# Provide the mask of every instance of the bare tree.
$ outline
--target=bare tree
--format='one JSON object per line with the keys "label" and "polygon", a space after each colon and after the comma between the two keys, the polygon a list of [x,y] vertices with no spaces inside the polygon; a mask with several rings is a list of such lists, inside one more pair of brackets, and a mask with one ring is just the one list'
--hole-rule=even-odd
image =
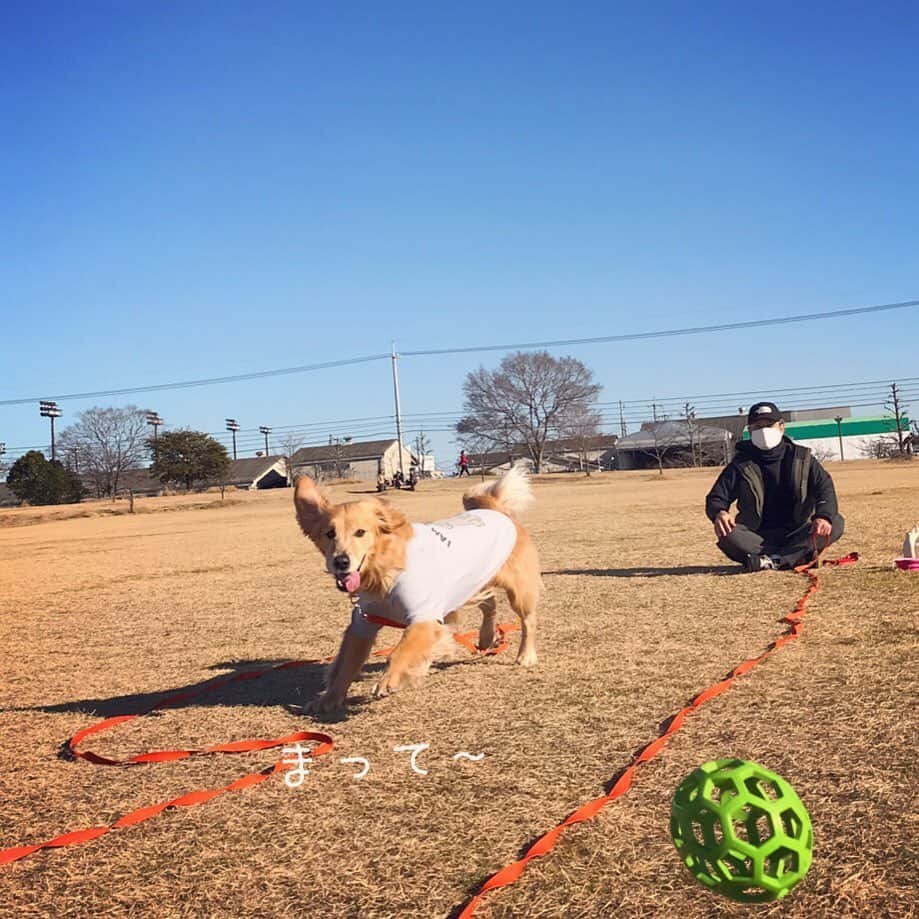
{"label": "bare tree", "polygon": [[694,406],[688,402],[684,404],[683,416],[686,421],[689,435],[689,441],[692,465],[694,466],[701,465],[701,456],[698,462],[696,457],[695,434],[696,428],[695,419],[696,415]]}
{"label": "bare tree", "polygon": [[666,414],[658,411],[656,404],[652,402],[652,415],[654,419],[645,429],[652,439],[652,445],[642,451],[656,460],[660,476],[664,475],[664,461],[674,446],[672,427]]}
{"label": "bare tree", "polygon": [[302,435],[295,433],[290,433],[285,435],[280,439],[279,444],[281,449],[287,483],[288,487],[293,486],[293,457],[303,445],[303,440]]}
{"label": "bare tree", "polygon": [[586,406],[581,404],[573,406],[565,415],[560,426],[562,437],[573,442],[578,454],[580,470],[585,472],[589,478],[591,472],[588,457],[589,444],[591,439],[599,435],[601,419],[599,414]]}
{"label": "bare tree", "polygon": [[541,472],[546,442],[552,438],[560,436],[564,419],[580,406],[589,411],[601,388],[593,382],[593,373],[581,362],[572,357],[554,358],[547,351],[537,352],[518,352],[506,356],[494,372],[482,367],[468,374],[464,384],[464,416],[455,427],[460,436],[471,435],[509,448],[512,442],[524,446],[532,461],[536,472]]}
{"label": "bare tree", "polygon": [[417,435],[415,439],[415,451],[419,466],[419,476],[424,479],[425,471],[425,458],[431,450],[431,443],[429,439],[422,430]]}
{"label": "bare tree", "polygon": [[895,382],[890,385],[891,394],[886,403],[886,407],[894,417],[896,424],[896,436],[898,453],[904,454],[909,451],[911,444],[911,439],[909,435],[909,426],[906,414],[908,407],[902,400],[902,394]]}
{"label": "bare tree", "polygon": [[[336,479],[341,480],[343,477],[343,466],[345,458],[345,447],[351,443],[352,437],[348,436],[344,437],[330,437],[330,445],[333,446],[333,453]],[[350,475],[350,463],[347,467]]]}
{"label": "bare tree", "polygon": [[811,452],[813,456],[818,462],[823,463],[833,460],[836,456],[836,450],[829,446],[816,446],[811,448]]}
{"label": "bare tree", "polygon": [[148,455],[146,412],[132,405],[121,408],[108,408],[94,407],[81,413],[74,424],[65,429],[58,438],[58,449],[73,472],[91,476],[99,497],[109,496],[114,500],[117,494],[121,476],[126,470],[140,467]]}
{"label": "bare tree", "polygon": [[898,442],[895,436],[892,435],[887,437],[869,438],[864,438],[858,442],[858,447],[859,451],[864,457],[876,459],[888,459],[898,454]]}

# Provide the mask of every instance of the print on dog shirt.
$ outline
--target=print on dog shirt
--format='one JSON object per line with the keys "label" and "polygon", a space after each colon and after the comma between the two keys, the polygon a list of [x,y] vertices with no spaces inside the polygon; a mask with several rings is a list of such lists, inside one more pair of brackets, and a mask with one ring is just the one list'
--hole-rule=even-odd
{"label": "print on dog shirt", "polygon": [[510,555],[516,542],[516,529],[513,521],[499,511],[473,510],[448,519],[428,524],[413,524],[414,535],[406,546],[406,567],[398,576],[389,595],[382,600],[375,600],[358,593],[359,601],[353,612],[351,630],[357,636],[368,638],[376,634],[381,626],[367,621],[364,614],[377,616],[408,625],[426,621],[439,621],[473,597],[492,579]]}

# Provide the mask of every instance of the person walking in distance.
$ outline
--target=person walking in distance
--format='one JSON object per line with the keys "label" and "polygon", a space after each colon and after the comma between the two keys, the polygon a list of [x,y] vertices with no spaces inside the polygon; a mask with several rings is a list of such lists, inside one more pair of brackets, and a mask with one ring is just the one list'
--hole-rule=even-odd
{"label": "person walking in distance", "polygon": [[458,464],[459,466],[459,477],[462,477],[463,475],[470,476],[468,457],[465,450],[461,450]]}

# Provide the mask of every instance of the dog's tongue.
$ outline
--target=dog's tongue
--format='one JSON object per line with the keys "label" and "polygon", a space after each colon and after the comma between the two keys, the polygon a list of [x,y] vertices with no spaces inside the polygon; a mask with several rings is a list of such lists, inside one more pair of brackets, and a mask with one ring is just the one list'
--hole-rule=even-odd
{"label": "dog's tongue", "polygon": [[338,581],[340,587],[349,594],[357,592],[360,586],[361,576],[359,571],[354,571],[341,578]]}

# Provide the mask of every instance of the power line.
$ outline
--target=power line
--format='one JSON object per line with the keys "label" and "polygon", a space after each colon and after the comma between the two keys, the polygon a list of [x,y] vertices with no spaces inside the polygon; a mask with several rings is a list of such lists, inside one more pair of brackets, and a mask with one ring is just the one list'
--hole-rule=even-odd
{"label": "power line", "polygon": [[708,333],[829,319],[862,314],[867,314],[919,306],[919,299],[904,302],[789,316],[722,324],[608,336],[536,342],[494,344],[459,348],[408,350],[400,352],[400,356],[416,356],[445,355],[489,351],[520,350],[586,344],[620,342]]}
{"label": "power line", "polygon": [[[891,382],[890,378],[882,380],[867,381],[858,383],[826,384],[778,389],[769,387],[739,392],[723,394],[713,394],[685,397],[669,397],[659,401],[670,401],[688,398],[692,401],[701,401],[709,399],[731,399],[746,396],[760,396],[766,388],[770,394],[801,393],[817,390],[822,391],[829,391],[839,389],[852,389],[873,386],[889,386]],[[919,377],[914,378],[897,379],[898,384],[906,384],[919,383]],[[646,404],[649,400],[629,400],[623,401],[623,405],[638,404]],[[618,405],[618,402],[600,402],[600,404]]]}
{"label": "power line", "polygon": [[[480,345],[457,348],[408,350],[399,353],[399,357],[420,356],[438,356],[479,352],[535,349],[540,348],[602,343],[611,343],[682,336],[830,319],[876,313],[919,306],[919,299],[903,302],[730,323],[585,338],[531,342]],[[170,383],[132,386],[117,389],[57,395],[56,401],[84,399],[181,389],[275,377],[389,359],[394,356],[390,353],[383,353],[293,367]],[[0,406],[18,405],[38,401],[45,396],[0,400]]]}
{"label": "power line", "polygon": [[[853,408],[883,405],[889,394],[890,379],[859,382],[825,384],[768,390],[769,395],[782,397],[782,402],[796,409],[844,404]],[[291,437],[300,438],[302,446],[324,445],[329,434],[349,435],[367,440],[395,437],[395,418],[390,414],[284,425],[273,425],[275,436],[284,439]],[[679,416],[686,401],[695,404],[698,416],[735,415],[739,405],[764,393],[763,389],[730,393],[623,400],[623,419],[633,425],[650,419],[652,400],[664,413]],[[453,433],[462,412],[458,410],[421,412],[403,416],[406,432]],[[615,427],[619,421],[618,400],[595,403],[603,425]],[[244,451],[262,446],[262,435],[254,428],[239,430],[238,445]],[[919,400],[919,377],[897,379],[905,401]],[[30,447],[7,447],[6,458],[9,462],[31,450],[46,450],[47,444]],[[218,440],[229,440],[224,430],[209,433]]]}
{"label": "power line", "polygon": [[[57,401],[72,400],[190,388],[232,382],[237,382],[327,369],[391,358],[389,354],[378,354],[318,363],[301,366],[180,382],[137,386],[118,389],[60,395],[56,397]],[[7,400],[0,400],[0,406],[23,404],[39,401],[40,396]]]}

